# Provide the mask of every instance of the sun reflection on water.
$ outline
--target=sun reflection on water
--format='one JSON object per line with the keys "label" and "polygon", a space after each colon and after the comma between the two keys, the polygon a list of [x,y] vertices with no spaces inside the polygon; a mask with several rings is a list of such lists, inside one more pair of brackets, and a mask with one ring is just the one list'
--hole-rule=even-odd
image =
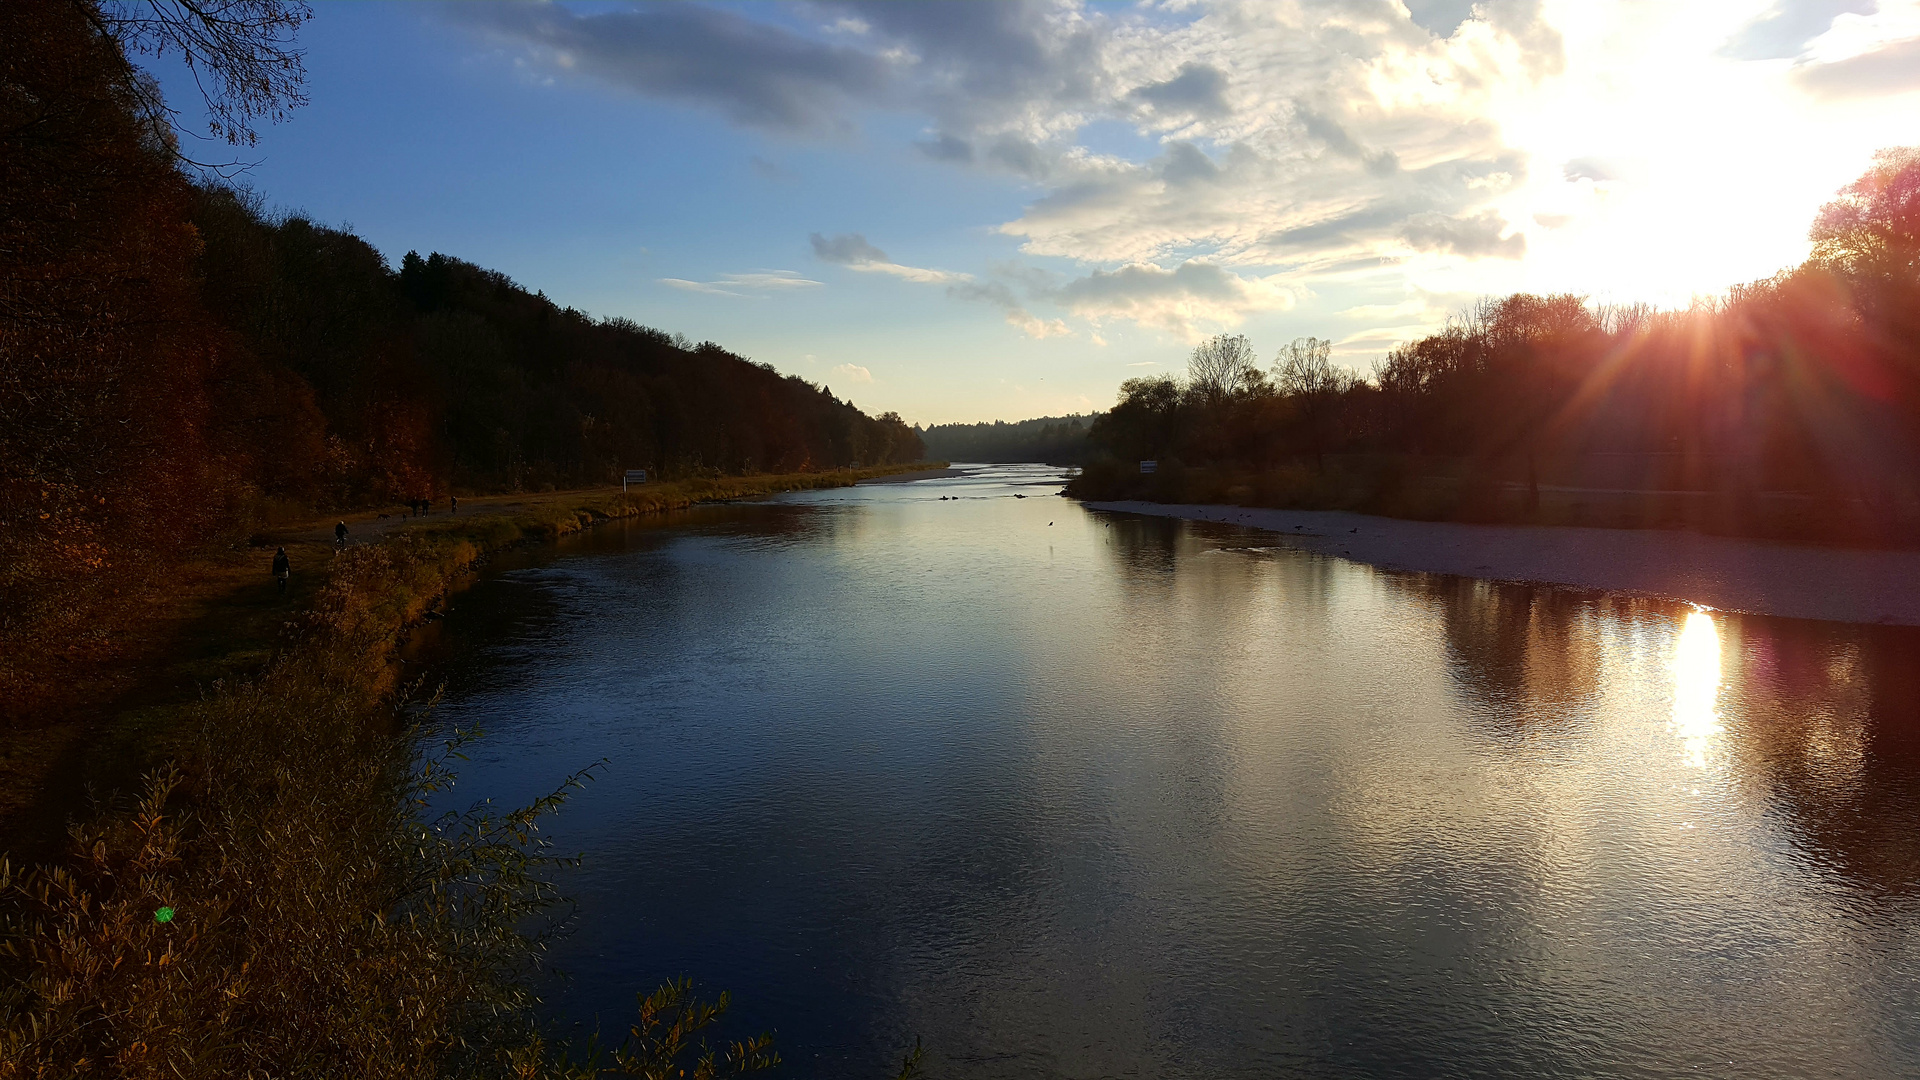
{"label": "sun reflection on water", "polygon": [[1715,737],[1723,731],[1716,714],[1717,697],[1721,681],[1720,643],[1717,629],[1708,611],[1696,609],[1687,615],[1676,645],[1673,663],[1675,678],[1673,717],[1669,728],[1681,739],[1688,765],[1703,769],[1707,766],[1707,752]]}

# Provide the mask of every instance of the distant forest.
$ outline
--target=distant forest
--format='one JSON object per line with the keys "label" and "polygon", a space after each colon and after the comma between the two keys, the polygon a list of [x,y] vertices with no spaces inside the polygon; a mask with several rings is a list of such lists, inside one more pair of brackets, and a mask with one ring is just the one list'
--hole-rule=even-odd
{"label": "distant forest", "polygon": [[[697,345],[622,319],[596,319],[455,257],[410,255],[395,269],[364,239],[295,214],[268,214],[260,197],[183,167],[169,112],[152,81],[127,59],[156,18],[78,2],[0,4],[0,259],[0,591],[9,632],[19,632],[44,600],[73,611],[78,590],[166,563],[167,553],[223,535],[243,535],[260,517],[441,496],[452,489],[498,491],[614,483],[625,467],[648,467],[665,476],[827,468],[920,459],[922,440],[894,414],[873,418],[822,388],[707,343]],[[269,85],[272,69],[203,72],[228,84],[228,125],[298,99]],[[305,17],[270,6],[237,10],[267,20]],[[161,7],[196,24],[195,8]]]}
{"label": "distant forest", "polygon": [[[239,442],[268,449],[274,465],[253,478],[261,489],[324,505],[441,492],[449,487],[506,490],[612,483],[625,468],[649,467],[664,476],[803,470],[915,460],[925,454],[917,436],[893,413],[873,419],[820,387],[706,342],[697,345],[622,318],[595,319],[516,285],[504,275],[448,256],[408,254],[395,274],[365,241],[296,216],[271,219],[241,192],[200,186],[193,191],[192,220],[206,244],[200,263],[204,298],[214,318],[242,338],[247,391],[230,397],[254,415],[228,417],[247,426]],[[289,392],[262,394],[257,390],[281,382]]]}
{"label": "distant forest", "polygon": [[1093,450],[1086,437],[1099,414],[1044,417],[1009,423],[1005,421],[937,425],[919,431],[930,457],[952,461],[989,463],[1032,462],[1062,465],[1082,464]]}
{"label": "distant forest", "polygon": [[[1881,151],[1868,171],[1821,210],[1811,229],[1812,255],[1804,264],[1681,311],[1589,304],[1581,296],[1520,294],[1482,301],[1437,332],[1393,350],[1367,377],[1333,364],[1329,341],[1305,337],[1286,344],[1265,367],[1245,336],[1219,335],[1192,350],[1186,378],[1143,378],[1122,384],[1119,403],[1091,425],[1096,458],[1073,490],[1084,495],[1341,507],[1412,516],[1607,524],[1694,525],[1725,531],[1869,542],[1920,543],[1920,147]],[[1140,473],[1143,458],[1160,462],[1154,474]]]}

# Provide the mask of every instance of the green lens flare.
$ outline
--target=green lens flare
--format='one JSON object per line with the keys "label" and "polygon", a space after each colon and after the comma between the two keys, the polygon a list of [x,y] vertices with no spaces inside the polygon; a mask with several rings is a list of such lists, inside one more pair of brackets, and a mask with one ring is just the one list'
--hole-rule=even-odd
{"label": "green lens flare", "polygon": [[170,906],[162,906],[155,911],[154,916],[155,922],[163,924],[169,923],[173,920],[175,912],[174,908]]}

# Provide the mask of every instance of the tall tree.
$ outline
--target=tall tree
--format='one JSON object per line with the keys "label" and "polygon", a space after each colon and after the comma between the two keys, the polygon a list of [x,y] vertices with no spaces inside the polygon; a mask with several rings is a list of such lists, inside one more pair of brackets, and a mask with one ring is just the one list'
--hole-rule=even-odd
{"label": "tall tree", "polygon": [[1869,170],[1822,208],[1809,233],[1814,245],[1811,261],[1847,280],[1870,315],[1886,314],[1912,300],[1920,286],[1920,147],[1902,147],[1878,151]]}
{"label": "tall tree", "polygon": [[1250,342],[1245,336],[1222,333],[1201,343],[1192,350],[1188,362],[1189,385],[1209,402],[1217,402],[1255,386],[1261,377]]}

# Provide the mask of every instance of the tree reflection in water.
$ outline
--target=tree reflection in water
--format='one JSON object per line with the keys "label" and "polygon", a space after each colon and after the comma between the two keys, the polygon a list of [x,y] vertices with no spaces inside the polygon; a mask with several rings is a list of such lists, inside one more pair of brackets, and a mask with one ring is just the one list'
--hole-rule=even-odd
{"label": "tree reflection in water", "polygon": [[1574,722],[1584,709],[1597,708],[1609,666],[1660,661],[1673,688],[1672,733],[1688,767],[1727,776],[1746,796],[1763,800],[1813,862],[1856,886],[1877,894],[1920,895],[1920,643],[1920,630],[1856,626],[1697,610],[1683,604],[1547,587],[1405,574],[1406,586],[1439,606],[1456,688],[1475,705],[1476,729],[1481,736],[1502,741],[1554,733],[1579,739],[1587,729]]}

